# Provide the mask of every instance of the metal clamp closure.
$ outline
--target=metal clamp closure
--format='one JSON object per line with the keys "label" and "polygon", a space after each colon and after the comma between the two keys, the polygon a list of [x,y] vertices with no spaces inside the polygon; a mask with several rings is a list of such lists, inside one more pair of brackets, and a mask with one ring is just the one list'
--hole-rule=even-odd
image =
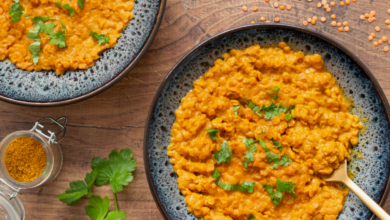
{"label": "metal clamp closure", "polygon": [[[65,117],[61,117],[55,120],[53,118],[49,117],[47,118],[45,118],[38,120],[30,131],[34,131],[40,134],[46,138],[48,139],[48,143],[51,144],[57,144],[65,137],[67,118]],[[57,132],[53,132],[49,130],[46,132],[49,134],[45,134],[41,129],[45,128],[44,127],[44,125],[48,125],[51,124],[55,124],[59,126],[60,128]],[[61,139],[57,140],[57,135],[60,135],[62,133]],[[62,123],[60,122],[63,121]]]}
{"label": "metal clamp closure", "polygon": [[11,189],[12,192],[13,190],[12,194],[9,195],[9,200],[11,200],[15,198],[16,198],[20,191],[20,188],[15,188],[13,187],[4,180],[1,178],[0,177],[0,182],[4,183],[7,186]]}

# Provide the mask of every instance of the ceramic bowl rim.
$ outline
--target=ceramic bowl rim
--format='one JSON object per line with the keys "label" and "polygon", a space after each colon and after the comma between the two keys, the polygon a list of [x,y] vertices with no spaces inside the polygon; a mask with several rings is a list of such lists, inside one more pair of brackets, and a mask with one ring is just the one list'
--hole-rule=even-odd
{"label": "ceramic bowl rim", "polygon": [[[360,68],[364,71],[373,84],[383,103],[385,108],[387,119],[389,122],[390,114],[390,107],[387,99],[380,85],[372,73],[362,61],[345,47],[324,34],[311,30],[293,25],[283,24],[254,24],[250,25],[247,25],[234,28],[224,31],[209,38],[196,46],[180,59],[164,79],[159,88],[154,98],[149,111],[145,127],[143,148],[144,165],[148,183],[151,192],[159,210],[165,219],[171,219],[164,207],[159,197],[150,171],[149,150],[148,146],[149,144],[149,134],[152,117],[157,104],[163,90],[173,77],[175,72],[186,62],[191,58],[193,54],[208,44],[223,37],[242,31],[260,28],[278,28],[292,30],[302,32],[324,40],[326,42],[331,44],[342,51],[358,64]],[[387,198],[389,193],[390,178],[387,178],[383,195],[381,197],[379,204],[382,208]],[[370,220],[374,219],[375,215],[373,214]]]}
{"label": "ceramic bowl rim", "polygon": [[165,11],[166,3],[167,0],[160,0],[160,6],[156,17],[155,22],[149,35],[143,44],[141,48],[135,55],[134,59],[118,74],[107,82],[101,86],[93,90],[81,95],[75,97],[57,101],[50,102],[50,101],[45,102],[33,101],[33,102],[11,98],[0,94],[0,100],[10,103],[25,106],[48,107],[62,106],[72,104],[85,100],[103,92],[113,86],[129,73],[139,62],[143,57],[148,50],[150,46],[154,40],[157,34],[162,21],[163,16]]}

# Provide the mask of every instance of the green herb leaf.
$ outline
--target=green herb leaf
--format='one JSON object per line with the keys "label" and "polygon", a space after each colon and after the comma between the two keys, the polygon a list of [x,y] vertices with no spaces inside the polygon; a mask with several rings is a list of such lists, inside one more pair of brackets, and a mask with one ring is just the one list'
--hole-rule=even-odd
{"label": "green herb leaf", "polygon": [[263,184],[263,187],[269,195],[271,200],[274,203],[272,204],[278,205],[280,204],[283,197],[283,196],[282,192],[278,191],[274,192],[273,189],[273,187],[269,185],[265,184],[264,186]]}
{"label": "green herb leaf", "polygon": [[64,30],[65,34],[67,34],[66,26],[65,26],[63,22],[58,20],[57,23],[58,21],[61,25],[63,30]]}
{"label": "green herb leaf", "polygon": [[262,129],[262,133],[265,133],[266,132],[264,128]]}
{"label": "green herb leaf", "polygon": [[104,201],[100,196],[96,195],[92,195],[90,198],[89,202],[89,206],[86,206],[85,208],[87,215],[91,217],[94,220],[117,220],[127,217],[126,213],[117,211],[113,211],[109,213],[108,214],[108,210],[110,202],[109,198],[106,196],[104,197]]}
{"label": "green herb leaf", "polygon": [[51,38],[51,39],[49,43],[59,46],[59,48],[63,48],[67,46],[66,45],[65,39],[68,35],[66,34],[62,31],[59,30],[55,33],[51,33],[53,34],[47,36]]}
{"label": "green herb leaf", "polygon": [[218,169],[217,168],[213,171],[212,176],[212,178],[216,179],[214,180],[217,181],[219,180],[221,174],[220,173]]}
{"label": "green herb leaf", "polygon": [[27,35],[28,39],[35,41],[40,41],[41,39],[39,33],[39,27],[35,29],[38,29],[36,30],[29,30],[28,34]]}
{"label": "green herb leaf", "polygon": [[248,215],[247,220],[255,219],[255,216],[253,214],[249,214],[251,215]]}
{"label": "green herb leaf", "polygon": [[44,32],[49,35],[53,35],[54,33],[54,28],[56,25],[56,23],[48,22],[44,27]]}
{"label": "green herb leaf", "polygon": [[131,172],[135,170],[136,165],[136,161],[133,159],[134,155],[132,154],[130,149],[124,149],[119,152],[117,150],[113,150],[109,155],[109,160],[105,159],[102,159],[98,157],[92,160],[92,170],[98,169],[98,173],[95,184],[96,186],[100,186],[105,185],[109,180],[112,189],[114,193],[119,192],[123,190],[123,186],[126,185],[133,180],[133,176]]}
{"label": "green herb leaf", "polygon": [[287,182],[282,180],[278,178],[277,179],[276,187],[278,191],[291,193],[293,194],[296,192],[294,192],[296,184],[292,182]]}
{"label": "green herb leaf", "polygon": [[238,105],[233,107],[233,111],[234,115],[238,116],[238,109],[241,107]]}
{"label": "green herb leaf", "polygon": [[290,113],[285,116],[285,120],[288,121],[292,119],[293,119],[293,117],[291,113]]}
{"label": "green herb leaf", "polygon": [[29,15],[27,14],[23,14],[23,16],[26,16],[24,17],[29,18]]}
{"label": "green herb leaf", "polygon": [[78,0],[78,4],[81,9],[84,9],[84,4],[85,0]]}
{"label": "green herb leaf", "polygon": [[72,7],[68,4],[61,5],[63,4],[59,1],[55,3],[56,5],[63,8],[68,11],[71,16],[74,16],[75,12],[73,7]]}
{"label": "green herb leaf", "polygon": [[[273,88],[272,91],[276,91],[276,92],[273,96],[273,100],[276,100],[278,97],[278,95],[280,88],[281,87],[277,86]],[[273,93],[271,92],[265,92],[268,93]]]}
{"label": "green herb leaf", "polygon": [[243,192],[252,193],[253,193],[255,185],[255,182],[244,182],[240,184],[239,190]]}
{"label": "green herb leaf", "polygon": [[72,182],[69,184],[71,189],[66,190],[64,194],[59,195],[55,198],[58,198],[61,202],[66,203],[69,205],[73,205],[77,203],[82,197],[88,194],[88,188],[86,184],[82,180],[78,180],[73,182]]}
{"label": "green herb leaf", "polygon": [[289,155],[283,155],[281,158],[280,163],[279,161],[279,165],[286,166],[290,165],[292,162],[292,160],[287,156]]}
{"label": "green herb leaf", "polygon": [[244,142],[246,145],[247,150],[244,160],[243,164],[247,170],[249,163],[254,162],[254,153],[257,150],[255,145],[255,141],[249,138],[247,138],[243,140],[243,144]]}
{"label": "green herb leaf", "polygon": [[210,139],[217,140],[218,138],[217,137],[217,133],[220,131],[216,129],[206,129],[206,130],[209,134]]}
{"label": "green herb leaf", "polygon": [[31,58],[35,66],[37,64],[39,60],[39,56],[41,43],[40,41],[37,41],[29,45],[29,50],[32,54]]}
{"label": "green herb leaf", "polygon": [[252,109],[253,112],[260,116],[262,116],[261,112],[264,106],[261,108],[251,101],[247,101],[244,99],[243,99],[246,103],[248,107]]}
{"label": "green herb leaf", "polygon": [[109,41],[110,37],[108,36],[103,35],[105,34],[99,34],[91,30],[90,32],[90,36],[98,41],[99,44],[109,43]]}
{"label": "green herb leaf", "polygon": [[216,160],[218,165],[224,162],[227,164],[229,164],[231,159],[233,155],[230,147],[227,141],[223,141],[225,142],[221,143],[221,148],[219,152],[213,154]]}
{"label": "green herb leaf", "polygon": [[276,141],[272,139],[271,140],[276,147],[277,147],[279,151],[282,151],[283,148],[280,142]]}
{"label": "green herb leaf", "polygon": [[14,23],[16,23],[21,20],[21,16],[23,15],[24,9],[19,2],[19,0],[14,0],[15,3],[9,6],[8,5],[9,10],[9,14],[11,17],[11,21]]}
{"label": "green herb leaf", "polygon": [[279,164],[279,156],[271,151],[265,144],[263,140],[260,139],[259,142],[260,144],[264,149],[266,153],[266,158],[268,163],[272,163],[272,162],[274,163],[272,167],[270,168],[273,169],[273,168],[277,169]]}
{"label": "green herb leaf", "polygon": [[255,182],[243,182],[242,184],[238,184],[224,183],[219,181],[219,179],[221,175],[218,169],[217,168],[213,171],[212,175],[212,179],[213,177],[215,181],[218,186],[227,191],[235,191],[239,190],[243,192],[252,193],[253,193],[255,185]]}
{"label": "green herb leaf", "polygon": [[91,188],[95,181],[97,177],[98,173],[98,171],[97,170],[93,170],[91,173],[87,173],[85,179],[84,179],[87,185],[88,190],[90,193],[91,189]]}

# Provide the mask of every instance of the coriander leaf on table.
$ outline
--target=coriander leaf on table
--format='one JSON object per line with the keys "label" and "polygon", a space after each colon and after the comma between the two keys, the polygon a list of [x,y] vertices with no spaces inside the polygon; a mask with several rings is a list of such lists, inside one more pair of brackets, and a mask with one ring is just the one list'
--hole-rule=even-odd
{"label": "coriander leaf on table", "polygon": [[108,214],[108,210],[110,202],[109,198],[106,196],[104,197],[104,201],[100,196],[96,195],[92,195],[90,198],[89,202],[89,206],[86,206],[85,208],[87,215],[93,219],[94,220],[119,220],[126,217],[127,216],[124,212],[116,211],[112,211]]}
{"label": "coriander leaf on table", "polygon": [[282,151],[282,147],[283,148],[280,142],[276,141],[272,139],[271,140],[276,147],[277,147],[279,151]]}
{"label": "coriander leaf on table", "polygon": [[84,6],[85,0],[78,0],[78,4],[81,9],[84,9]]}
{"label": "coriander leaf on table", "polygon": [[59,1],[58,0],[55,4],[58,6],[63,8],[68,11],[71,16],[73,16],[75,13],[74,8],[72,7],[68,4],[61,5],[63,4]]}
{"label": "coriander leaf on table", "polygon": [[93,170],[91,173],[87,173],[85,179],[84,179],[86,183],[88,191],[91,192],[91,188],[95,181],[97,177],[98,173],[98,171],[97,170]]}
{"label": "coriander leaf on table", "polygon": [[90,36],[98,41],[98,44],[102,44],[109,43],[110,37],[108,36],[103,35],[105,34],[99,34],[91,30],[90,32]]}
{"label": "coriander leaf on table", "polygon": [[14,23],[16,23],[21,20],[21,16],[23,15],[24,9],[19,2],[19,0],[14,0],[15,3],[11,5],[8,6],[9,10],[9,14],[11,17],[11,21]]}
{"label": "coriander leaf on table", "polygon": [[66,190],[65,193],[62,194],[57,196],[56,198],[57,198],[64,203],[66,203],[69,205],[73,205],[77,203],[82,197],[88,194],[88,188],[86,184],[82,180],[79,180],[72,182],[69,184],[71,189]]}
{"label": "coriander leaf on table", "polygon": [[206,130],[209,134],[210,139],[215,140],[217,140],[217,133],[220,131],[216,129],[206,129]]}
{"label": "coriander leaf on table", "polygon": [[216,160],[218,165],[224,162],[227,164],[229,164],[231,159],[233,155],[233,154],[229,145],[227,141],[225,141],[221,143],[221,148],[219,152],[213,154]]}
{"label": "coriander leaf on table", "polygon": [[134,155],[132,154],[130,149],[124,149],[119,152],[117,150],[113,150],[109,155],[109,160],[105,159],[102,159],[98,157],[92,160],[92,168],[93,170],[97,169],[98,173],[95,183],[96,186],[100,186],[105,185],[109,180],[112,189],[114,193],[122,191],[124,186],[133,180],[133,176],[131,172],[135,170],[136,165],[136,161],[133,159]]}

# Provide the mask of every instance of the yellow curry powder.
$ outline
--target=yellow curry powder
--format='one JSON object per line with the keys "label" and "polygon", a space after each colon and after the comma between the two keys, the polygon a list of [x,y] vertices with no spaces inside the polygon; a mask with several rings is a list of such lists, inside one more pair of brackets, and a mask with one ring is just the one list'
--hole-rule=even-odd
{"label": "yellow curry powder", "polygon": [[22,182],[29,182],[35,180],[42,173],[45,168],[46,164],[46,154],[44,149],[40,143],[36,140],[30,137],[19,137],[11,141],[11,142],[6,150],[5,161],[7,169],[11,177],[17,181]]}

